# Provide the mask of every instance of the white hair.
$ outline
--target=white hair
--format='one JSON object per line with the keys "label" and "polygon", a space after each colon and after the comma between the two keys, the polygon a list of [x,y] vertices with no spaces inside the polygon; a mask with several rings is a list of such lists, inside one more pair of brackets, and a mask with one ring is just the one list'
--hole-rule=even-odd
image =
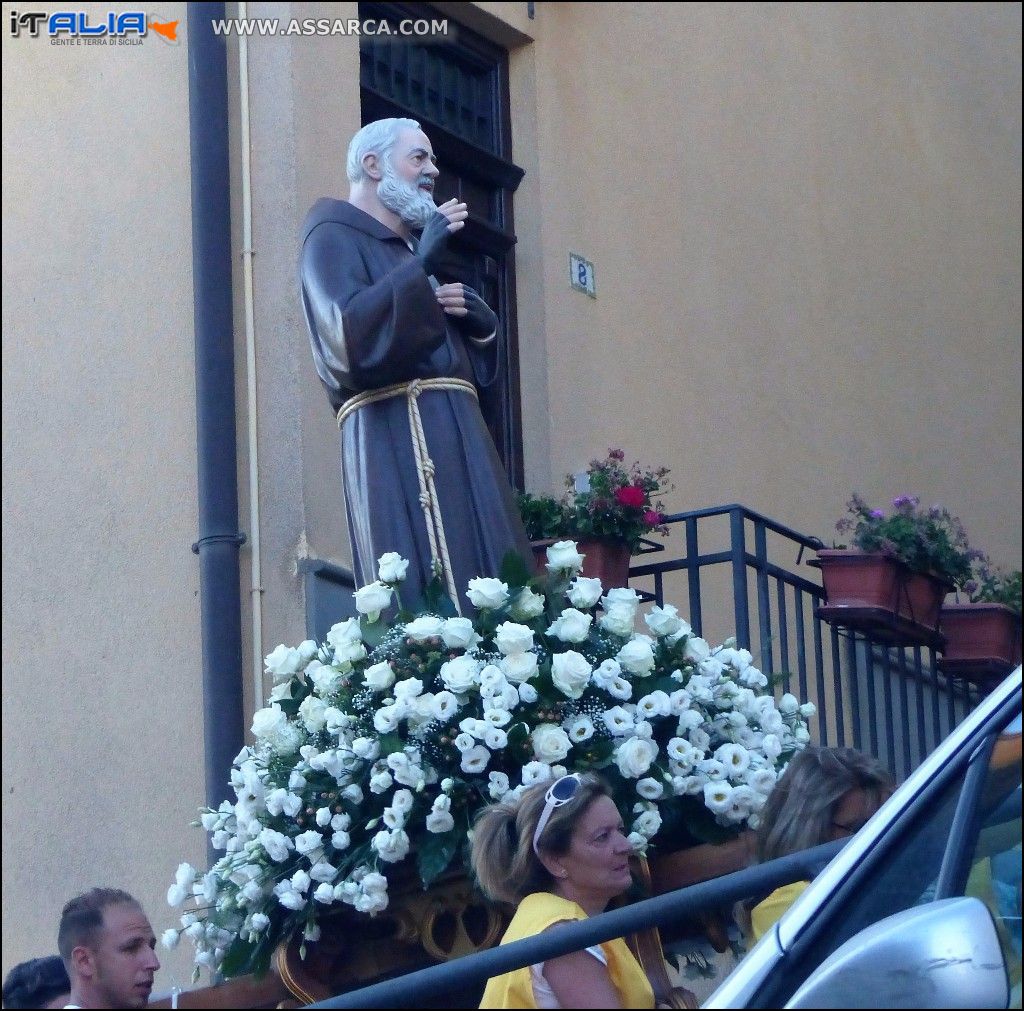
{"label": "white hair", "polygon": [[347,155],[347,175],[350,183],[356,183],[368,178],[362,164],[364,157],[372,153],[377,155],[382,161],[387,157],[397,141],[400,131],[404,129],[421,129],[419,122],[406,118],[386,118],[369,123],[360,129],[351,140]]}

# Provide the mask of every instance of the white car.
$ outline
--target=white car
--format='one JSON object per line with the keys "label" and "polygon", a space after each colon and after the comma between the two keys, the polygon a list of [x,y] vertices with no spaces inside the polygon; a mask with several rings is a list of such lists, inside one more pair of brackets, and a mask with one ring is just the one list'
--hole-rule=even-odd
{"label": "white car", "polygon": [[910,777],[828,865],[703,1005],[707,1008],[1021,1008],[1021,667],[1017,667]]}

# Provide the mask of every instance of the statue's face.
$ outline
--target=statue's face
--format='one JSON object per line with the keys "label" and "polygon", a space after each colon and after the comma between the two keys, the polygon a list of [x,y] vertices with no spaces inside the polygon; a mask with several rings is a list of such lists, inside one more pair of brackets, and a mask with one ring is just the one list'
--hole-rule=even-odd
{"label": "statue's face", "polygon": [[437,210],[433,198],[434,182],[438,174],[430,141],[420,130],[403,129],[390,153],[381,162],[382,177],[376,194],[384,207],[398,215],[407,227],[420,230]]}

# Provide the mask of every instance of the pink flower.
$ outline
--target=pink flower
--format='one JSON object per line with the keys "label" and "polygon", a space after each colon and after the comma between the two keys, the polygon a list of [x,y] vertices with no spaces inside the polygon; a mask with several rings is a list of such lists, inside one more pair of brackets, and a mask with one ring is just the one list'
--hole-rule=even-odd
{"label": "pink flower", "polygon": [[620,504],[638,508],[643,506],[646,498],[646,494],[643,488],[635,485],[615,489],[615,497]]}
{"label": "pink flower", "polygon": [[644,513],[643,520],[645,524],[652,527],[660,525],[663,521],[663,517],[659,512],[652,510],[648,510]]}

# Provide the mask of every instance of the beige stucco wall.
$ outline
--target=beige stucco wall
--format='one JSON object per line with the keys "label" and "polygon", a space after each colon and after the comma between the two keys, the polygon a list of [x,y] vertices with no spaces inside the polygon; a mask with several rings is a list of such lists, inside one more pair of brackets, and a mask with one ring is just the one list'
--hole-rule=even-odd
{"label": "beige stucco wall", "polygon": [[[197,563],[191,551],[197,524],[186,47],[148,39],[139,47],[51,47],[45,39],[10,39],[5,3],[3,41],[3,547],[3,972],[20,960],[54,952],[61,905],[74,894],[99,884],[126,888],[142,902],[156,928],[169,925],[166,890],[178,861],[206,859],[203,834],[189,827],[204,792]],[[182,953],[164,959],[183,984],[191,971]],[[164,4],[161,15],[183,18],[184,4]],[[156,985],[170,987],[166,969]]]}
{"label": "beige stucco wall", "polygon": [[[1020,565],[1020,9],[1009,5],[914,6],[563,4],[486,3],[465,7],[472,25],[510,47],[514,158],[527,172],[516,196],[518,307],[527,487],[547,491],[610,445],[674,472],[673,510],[739,501],[826,541],[853,487],[878,504],[904,490],[953,507],[978,543],[1005,565]],[[196,495],[186,47],[150,40],[132,52],[52,48],[4,35],[4,870],[3,968],[53,949],[60,906],[71,894],[101,881],[128,887],[145,905],[158,931],[173,921],[163,898],[178,861],[205,862],[202,833],[188,827],[203,794]],[[335,428],[312,366],[295,286],[298,225],[316,196],[344,194],[343,148],[359,123],[356,39],[254,39],[248,44],[256,406],[246,396],[238,43],[229,45],[241,529],[250,532],[248,417],[254,409],[258,442],[262,639],[252,644],[250,609],[244,604],[247,713],[254,703],[251,655],[304,637],[304,602],[296,565],[305,556],[348,562]],[[251,17],[355,17],[356,4],[249,4]],[[597,300],[572,292],[567,281],[570,250],[596,264]],[[188,950],[161,956],[180,984],[188,980]],[[729,614],[704,613],[710,638],[731,632]],[[251,541],[242,551],[242,599],[249,600]],[[159,15],[184,18],[184,4],[166,4]]]}
{"label": "beige stucco wall", "polygon": [[[667,505],[679,510],[739,501],[828,542],[852,488],[880,506],[904,491],[947,505],[964,520],[973,541],[1005,566],[1021,561],[1020,7],[1012,5],[634,5],[541,4],[533,25],[536,43],[512,54],[515,157],[540,177],[524,181],[516,207],[518,230],[527,236],[539,216],[541,247],[517,250],[524,368],[538,383],[523,389],[529,485],[545,491],[613,444],[648,463],[670,465],[677,487]],[[597,300],[569,289],[568,251],[578,252],[596,264]]]}

